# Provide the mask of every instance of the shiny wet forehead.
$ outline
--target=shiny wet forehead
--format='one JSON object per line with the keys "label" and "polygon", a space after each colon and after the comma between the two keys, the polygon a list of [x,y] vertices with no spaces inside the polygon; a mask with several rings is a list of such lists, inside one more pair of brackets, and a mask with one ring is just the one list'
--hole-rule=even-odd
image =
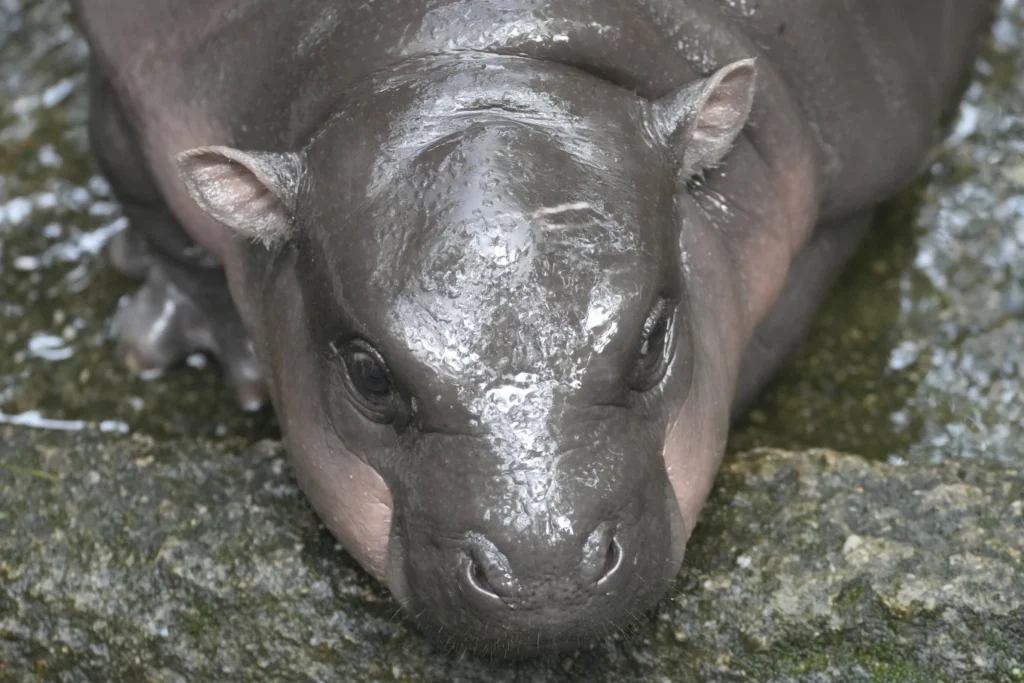
{"label": "shiny wet forehead", "polygon": [[565,375],[613,342],[624,319],[633,318],[657,284],[656,249],[636,226],[647,218],[623,179],[593,172],[581,151],[561,147],[542,130],[506,122],[471,126],[460,134],[429,146],[412,160],[410,184],[416,192],[395,192],[395,202],[414,201],[407,211],[418,216],[417,229],[407,232],[397,253],[398,279],[381,271],[372,286],[379,291],[390,291],[395,316],[405,324],[393,330],[427,364],[463,374],[477,364],[509,374],[559,368]]}

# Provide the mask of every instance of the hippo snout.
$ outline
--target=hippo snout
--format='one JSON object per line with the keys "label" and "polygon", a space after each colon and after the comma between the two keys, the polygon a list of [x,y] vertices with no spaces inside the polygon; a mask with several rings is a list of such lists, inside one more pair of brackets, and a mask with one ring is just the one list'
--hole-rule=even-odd
{"label": "hippo snout", "polygon": [[531,571],[525,558],[518,558],[514,561],[493,542],[477,534],[468,535],[457,566],[458,597],[466,602],[466,607],[477,611],[483,616],[498,617],[507,610],[536,607],[551,601],[570,602],[599,596],[616,590],[627,575],[631,563],[623,563],[623,549],[611,523],[603,523],[581,543],[574,538],[555,551],[563,571],[555,573],[552,567],[539,575]]}
{"label": "hippo snout", "polygon": [[442,634],[441,642],[482,653],[522,656],[565,649],[633,622],[668,590],[681,560],[681,548],[672,540],[678,537],[672,514],[679,509],[674,500],[652,486],[632,504],[605,515],[551,512],[517,515],[515,506],[494,506],[471,521],[457,514],[471,531],[457,531],[449,524],[424,523],[425,515],[411,515],[392,539],[398,582],[398,596],[426,632]]}

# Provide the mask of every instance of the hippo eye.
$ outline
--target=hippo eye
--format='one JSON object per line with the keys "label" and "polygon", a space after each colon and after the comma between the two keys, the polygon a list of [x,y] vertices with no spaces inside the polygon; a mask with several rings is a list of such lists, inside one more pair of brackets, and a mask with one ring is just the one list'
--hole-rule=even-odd
{"label": "hippo eye", "polygon": [[356,351],[349,356],[348,363],[349,370],[356,388],[367,397],[375,400],[390,394],[391,388],[390,380],[386,371],[370,354],[364,352]]}
{"label": "hippo eye", "polygon": [[631,384],[638,391],[643,391],[651,388],[659,382],[663,376],[666,368],[670,349],[673,315],[673,309],[668,301],[662,299],[651,312],[645,323]]}
{"label": "hippo eye", "polygon": [[344,349],[343,356],[349,382],[358,405],[367,416],[377,422],[389,422],[394,419],[396,400],[391,376],[379,354],[365,342],[357,340],[349,343]]}

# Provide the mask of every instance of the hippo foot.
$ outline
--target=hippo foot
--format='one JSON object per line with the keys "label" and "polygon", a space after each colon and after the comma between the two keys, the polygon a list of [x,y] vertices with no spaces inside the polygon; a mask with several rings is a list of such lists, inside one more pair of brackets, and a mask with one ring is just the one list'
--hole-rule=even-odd
{"label": "hippo foot", "polygon": [[228,387],[243,410],[256,412],[266,403],[267,392],[252,343],[234,306],[222,276],[211,281],[210,273],[196,274],[183,270],[181,266],[161,260],[153,254],[141,237],[127,229],[108,246],[108,258],[116,270],[130,277],[143,276],[144,284],[115,316],[114,326],[126,364],[133,373],[146,380],[157,378],[166,370],[198,352],[212,355],[222,367]]}

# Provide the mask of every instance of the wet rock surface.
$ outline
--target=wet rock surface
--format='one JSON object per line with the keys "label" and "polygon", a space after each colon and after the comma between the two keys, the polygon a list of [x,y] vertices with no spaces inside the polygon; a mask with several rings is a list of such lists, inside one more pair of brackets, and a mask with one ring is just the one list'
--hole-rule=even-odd
{"label": "wet rock surface", "polygon": [[[241,415],[222,390],[217,369],[200,357],[152,382],[133,380],[118,359],[110,327],[113,311],[136,286],[106,267],[101,246],[126,223],[87,153],[85,51],[61,0],[0,0],[0,681],[348,681],[352,680],[623,681],[1024,681],[1024,310],[1024,1],[1004,0],[949,133],[925,178],[885,207],[871,243],[831,294],[806,345],[733,438],[731,457],[692,543],[675,595],[632,630],[569,656],[515,663],[482,660],[435,648],[398,613],[397,605],[333,542],[296,489],[278,443],[272,414]],[[859,454],[750,450],[766,445],[801,451],[821,446]]]}
{"label": "wet rock surface", "polygon": [[962,468],[951,463],[930,467],[892,466],[823,450],[799,454],[766,450],[731,459],[694,541],[676,594],[626,636],[613,637],[573,655],[513,663],[479,659],[434,647],[412,628],[381,589],[349,559],[317,521],[291,479],[280,446],[271,440],[240,447],[94,433],[56,434],[0,427],[3,442],[0,493],[6,503],[0,521],[0,676],[8,680],[201,681],[289,680],[294,681],[642,681],[855,681],[1012,681],[1024,675],[1024,472]]}

